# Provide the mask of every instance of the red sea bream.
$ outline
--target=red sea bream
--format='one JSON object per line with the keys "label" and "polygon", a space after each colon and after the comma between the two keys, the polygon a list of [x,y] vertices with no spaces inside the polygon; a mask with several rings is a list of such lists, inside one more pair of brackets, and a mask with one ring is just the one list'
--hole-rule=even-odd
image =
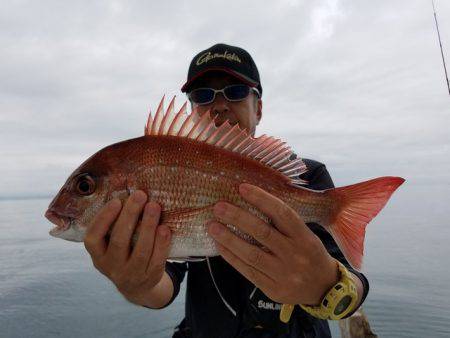
{"label": "red sea bream", "polygon": [[[149,200],[157,202],[162,206],[161,222],[169,226],[172,232],[170,259],[185,259],[195,256],[213,256],[218,254],[213,239],[207,234],[205,226],[208,220],[213,219],[213,205],[220,200],[225,200],[244,208],[265,220],[269,221],[264,215],[242,199],[238,191],[239,183],[246,182],[258,186],[281,199],[300,214],[305,222],[316,222],[329,231],[352,266],[360,270],[362,262],[365,228],[384,206],[392,194],[405,180],[398,177],[382,177],[349,186],[321,191],[315,191],[301,187],[306,183],[298,177],[308,169],[300,158],[291,160],[292,150],[282,141],[265,135],[255,138],[240,129],[237,124],[233,126],[226,122],[218,126],[208,112],[200,116],[194,111],[189,116],[186,112],[186,104],[176,113],[173,99],[165,113],[162,100],[154,117],[150,115],[143,136],[107,146],[90,157],[72,173],[49,206],[45,216],[57,226],[49,232],[53,236],[73,241],[82,241],[87,227],[94,216],[106,202],[116,197],[125,200],[132,191],[139,189],[147,192]],[[249,241],[253,239],[229,225],[231,230]]]}

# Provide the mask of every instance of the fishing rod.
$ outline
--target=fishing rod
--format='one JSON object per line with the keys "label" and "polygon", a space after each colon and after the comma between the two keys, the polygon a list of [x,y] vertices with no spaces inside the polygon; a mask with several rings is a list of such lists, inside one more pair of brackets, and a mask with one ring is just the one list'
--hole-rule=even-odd
{"label": "fishing rod", "polygon": [[434,14],[434,16],[438,37],[441,53],[443,64],[445,75],[447,85],[449,94],[450,96],[450,86],[447,72],[444,55],[441,40],[438,24],[435,7],[434,2],[434,0],[431,0],[433,8]]}

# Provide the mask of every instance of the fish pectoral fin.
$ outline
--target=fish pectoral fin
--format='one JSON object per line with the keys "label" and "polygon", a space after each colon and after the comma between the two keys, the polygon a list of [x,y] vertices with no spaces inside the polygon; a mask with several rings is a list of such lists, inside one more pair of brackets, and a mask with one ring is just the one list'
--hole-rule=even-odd
{"label": "fish pectoral fin", "polygon": [[181,209],[175,210],[163,211],[161,217],[161,224],[165,224],[172,228],[177,224],[188,224],[197,223],[201,221],[204,224],[213,217],[213,205],[203,207],[199,208],[191,208]]}
{"label": "fish pectoral fin", "polygon": [[169,222],[179,218],[185,218],[196,217],[204,213],[208,212],[212,212],[213,206],[214,205],[198,208],[190,208],[180,209],[165,211],[162,212],[162,216],[164,220],[164,222]]}

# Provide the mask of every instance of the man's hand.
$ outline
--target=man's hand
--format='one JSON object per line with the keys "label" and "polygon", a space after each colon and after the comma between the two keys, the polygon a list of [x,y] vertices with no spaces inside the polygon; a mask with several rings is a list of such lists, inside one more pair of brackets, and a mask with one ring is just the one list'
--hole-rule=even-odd
{"label": "man's hand", "polygon": [[[223,258],[274,301],[287,304],[304,304],[315,305],[319,303],[324,295],[338,280],[338,268],[336,262],[327,251],[320,240],[306,225],[298,214],[281,200],[258,187],[247,184],[241,184],[239,190],[243,198],[270,218],[274,226],[268,224],[245,210],[226,202],[218,202],[214,208],[215,215],[220,222],[211,222],[207,231],[216,240],[219,251]],[[224,224],[232,224],[253,237],[265,247],[264,249],[248,243],[231,232]],[[362,285],[359,278],[355,277],[358,289],[358,294],[362,295]]]}
{"label": "man's hand", "polygon": [[[165,226],[158,226],[161,208],[157,203],[147,202],[147,195],[141,191],[135,191],[127,200],[123,208],[120,200],[114,199],[107,203],[98,213],[88,228],[84,242],[86,249],[90,253],[94,266],[114,283],[120,292],[131,302],[152,307],[161,307],[168,302],[173,292],[173,286],[168,276],[165,272],[165,263],[168,256],[170,245],[170,229]],[[132,237],[139,222],[139,218],[142,213],[142,219],[140,223],[138,240],[133,248],[131,241]],[[106,238],[108,231],[113,226],[109,241]]]}

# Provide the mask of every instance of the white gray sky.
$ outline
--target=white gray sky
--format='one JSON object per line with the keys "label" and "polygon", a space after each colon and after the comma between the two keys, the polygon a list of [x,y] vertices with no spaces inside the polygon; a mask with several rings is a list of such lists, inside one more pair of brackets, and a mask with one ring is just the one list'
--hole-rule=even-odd
{"label": "white gray sky", "polygon": [[[178,96],[178,107],[186,100],[179,89],[184,81],[191,58],[199,51],[219,42],[241,46],[250,52],[258,65],[264,90],[263,120],[257,134],[266,133],[287,140],[300,156],[314,158],[326,163],[337,186],[383,175],[405,176],[410,184],[449,184],[450,156],[450,97],[445,86],[443,69],[430,0],[372,1],[344,1],[336,0],[304,1],[286,0],[268,2],[254,1],[217,2],[209,1],[80,1],[72,2],[50,1],[9,1],[0,3],[0,196],[55,194],[66,178],[83,160],[103,146],[142,134],[148,111],[155,108],[163,94]],[[450,64],[450,1],[435,0],[444,50]]]}

